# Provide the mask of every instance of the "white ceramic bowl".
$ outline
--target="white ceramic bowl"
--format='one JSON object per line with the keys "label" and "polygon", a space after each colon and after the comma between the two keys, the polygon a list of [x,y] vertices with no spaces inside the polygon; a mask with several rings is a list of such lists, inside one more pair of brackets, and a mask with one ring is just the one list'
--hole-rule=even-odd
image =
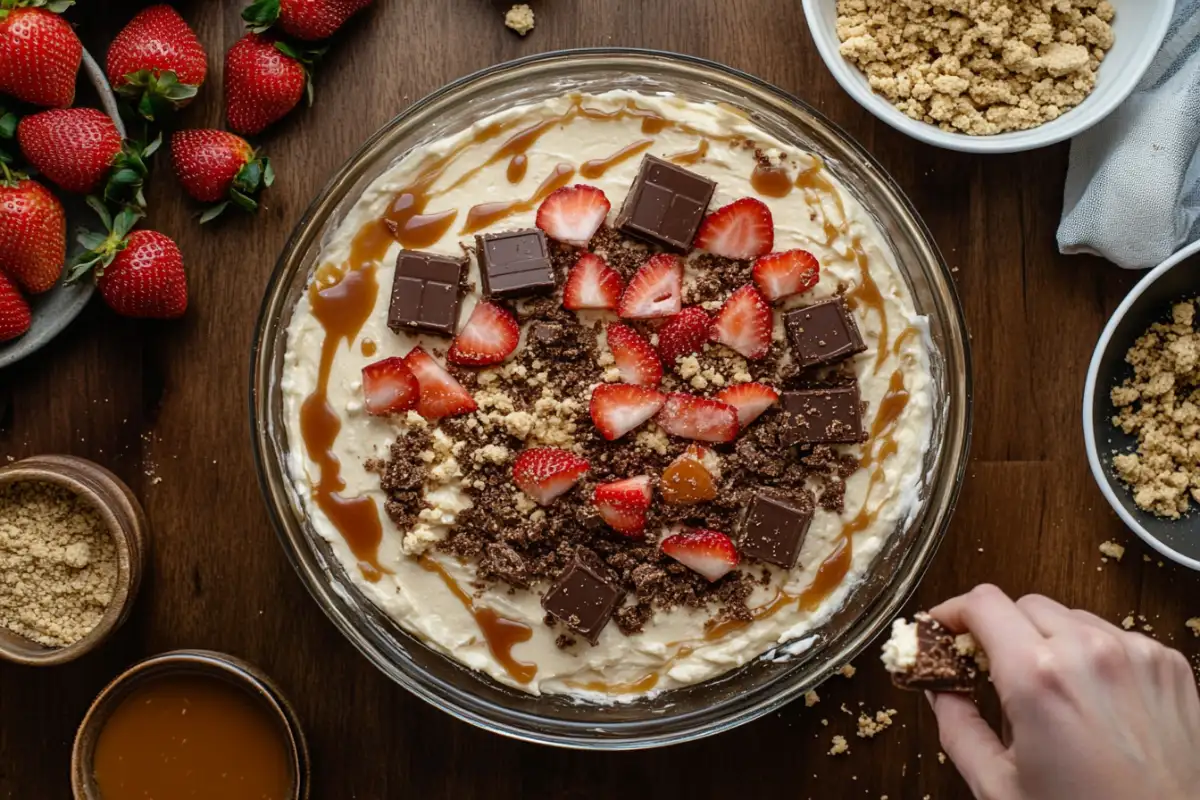
{"label": "white ceramic bowl", "polygon": [[1194,511],[1176,521],[1157,517],[1135,506],[1130,492],[1115,476],[1111,468],[1111,457],[1114,450],[1123,452],[1136,442],[1111,424],[1113,409],[1108,395],[1111,388],[1133,372],[1123,359],[1130,346],[1151,323],[1165,320],[1171,303],[1196,297],[1200,282],[1200,242],[1194,242],[1145,275],[1121,303],[1108,322],[1093,353],[1085,384],[1082,415],[1086,450],[1092,474],[1109,504],[1127,526],[1157,552],[1182,565],[1200,571],[1200,513]]}
{"label": "white ceramic bowl", "polygon": [[923,142],[953,150],[980,153],[1004,153],[1036,149],[1073,137],[1094,125],[1113,111],[1134,89],[1148,68],[1164,39],[1175,7],[1175,0],[1110,0],[1116,11],[1114,22],[1115,43],[1101,65],[1095,90],[1084,102],[1055,120],[1030,130],[987,136],[972,136],[944,131],[934,125],[911,119],[871,89],[865,76],[839,53],[840,41],[836,33],[837,0],[802,0],[809,28],[821,56],[839,83],[858,103],[887,124]]}

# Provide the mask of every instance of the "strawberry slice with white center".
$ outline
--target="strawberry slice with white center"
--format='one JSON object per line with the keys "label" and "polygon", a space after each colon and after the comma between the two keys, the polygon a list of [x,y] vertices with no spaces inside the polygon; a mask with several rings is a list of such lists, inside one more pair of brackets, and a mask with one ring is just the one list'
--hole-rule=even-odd
{"label": "strawberry slice with white center", "polygon": [[682,267],[677,257],[667,254],[659,254],[650,258],[633,276],[621,297],[617,311],[621,317],[643,319],[670,316],[679,312],[682,306]]}
{"label": "strawberry slice with white center", "polygon": [[748,259],[770,253],[774,242],[774,227],[770,209],[761,201],[754,198],[741,198],[708,214],[702,222],[693,243],[694,247],[702,249],[716,255],[734,259]]}
{"label": "strawberry slice with white center", "polygon": [[403,360],[417,380],[420,392],[416,410],[420,415],[428,420],[437,420],[444,417],[464,414],[477,410],[477,405],[467,390],[456,380],[431,356],[420,347],[415,347]]}
{"label": "strawberry slice with white center", "polygon": [[607,342],[622,380],[627,383],[643,386],[655,387],[661,382],[663,371],[658,355],[648,341],[635,331],[627,326],[613,322],[607,326]]}
{"label": "strawberry slice with white center", "polygon": [[419,384],[412,371],[401,357],[390,357],[369,364],[362,369],[362,380],[365,408],[371,415],[385,415],[408,411],[417,405],[419,394]]}
{"label": "strawberry slice with white center", "polygon": [[661,542],[660,546],[663,552],[680,563],[712,582],[717,581],[735,568],[739,562],[740,557],[731,539],[724,533],[706,529],[695,529],[682,532],[668,537]]}
{"label": "strawberry slice with white center", "polygon": [[590,413],[595,426],[604,438],[611,441],[618,439],[655,416],[663,406],[666,399],[662,393],[649,388],[625,384],[603,384],[594,388],[590,403]]}
{"label": "strawberry slice with white center", "polygon": [[584,248],[604,221],[611,206],[603,191],[593,186],[580,184],[555,190],[541,203],[536,216],[536,226],[555,240]]}
{"label": "strawberry slice with white center", "polygon": [[447,360],[456,364],[470,366],[481,366],[499,363],[509,356],[516,348],[519,341],[520,331],[518,322],[509,310],[490,302],[480,302],[475,307],[464,328],[456,335],[446,356]]}
{"label": "strawberry slice with white center", "polygon": [[647,474],[599,485],[594,491],[593,504],[601,518],[616,531],[629,535],[640,535],[644,531],[646,524],[646,512],[651,503],[651,493],[650,478]]}
{"label": "strawberry slice with white center", "polygon": [[743,428],[758,417],[778,401],[779,393],[773,388],[761,383],[751,382],[731,386],[716,394],[715,399],[727,403],[737,409],[739,427]]}
{"label": "strawberry slice with white center", "polygon": [[747,284],[736,290],[726,301],[715,317],[710,330],[710,338],[729,347],[748,359],[755,360],[764,358],[769,353],[773,331],[773,319],[770,305],[752,284]]}
{"label": "strawberry slice with white center", "polygon": [[582,251],[576,263],[569,271],[564,287],[563,306],[569,310],[604,309],[616,309],[625,286],[620,274],[607,265],[603,258],[593,253]]}
{"label": "strawberry slice with white center", "polygon": [[701,352],[709,338],[711,319],[703,309],[697,306],[691,306],[670,317],[657,332],[658,336],[658,353],[663,363],[669,367],[673,366],[680,357]]}
{"label": "strawberry slice with white center", "polygon": [[670,393],[654,421],[669,434],[694,440],[712,442],[729,442],[735,438],[739,429],[737,409],[732,405],[718,400],[679,393]]}
{"label": "strawberry slice with white center", "polygon": [[512,472],[514,482],[523,492],[540,505],[546,506],[571,489],[588,471],[589,465],[586,460],[568,451],[551,447],[525,449],[514,461]]}
{"label": "strawberry slice with white center", "polygon": [[773,302],[788,296],[805,292],[816,286],[820,278],[819,263],[813,254],[800,248],[783,252],[766,254],[757,259],[752,270],[753,280],[766,299]]}

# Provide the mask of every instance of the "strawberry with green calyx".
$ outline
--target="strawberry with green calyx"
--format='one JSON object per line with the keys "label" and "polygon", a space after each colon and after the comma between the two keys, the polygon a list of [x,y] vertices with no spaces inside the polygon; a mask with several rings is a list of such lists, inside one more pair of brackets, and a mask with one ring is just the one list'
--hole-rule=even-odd
{"label": "strawberry with green calyx", "polygon": [[325,48],[303,51],[271,34],[257,34],[252,32],[246,34],[233,45],[226,55],[224,85],[227,104],[226,112],[230,127],[240,134],[251,135],[257,134],[292,111],[304,97],[311,106],[313,93],[310,70],[311,64],[325,52]]}
{"label": "strawberry with green calyx", "polygon": [[32,104],[49,107],[69,107],[74,99],[76,77],[82,58],[82,44],[70,24],[57,15],[71,5],[73,0],[0,0],[0,92]]}
{"label": "strawberry with green calyx", "polygon": [[61,204],[44,186],[21,173],[12,171],[7,164],[0,163],[0,270],[29,294],[36,294],[50,289],[61,275],[66,250],[66,228],[65,215]]}
{"label": "strawberry with green calyx", "polygon": [[0,271],[0,342],[5,342],[17,338],[28,331],[32,323],[31,310],[29,305],[18,289],[4,274]]}
{"label": "strawberry with green calyx", "polygon": [[188,194],[200,202],[213,204],[200,216],[200,222],[205,223],[219,216],[231,202],[246,211],[254,211],[259,207],[256,197],[263,188],[270,187],[274,180],[274,172],[268,158],[257,156],[253,148],[241,137],[225,131],[207,129],[203,130],[182,130],[175,133],[171,141],[171,156],[178,180]]}
{"label": "strawberry with green calyx", "polygon": [[370,4],[371,0],[255,0],[241,15],[253,32],[262,33],[277,23],[288,35],[306,41],[314,41],[324,39],[332,35],[355,13]]}
{"label": "strawberry with green calyx", "polygon": [[16,133],[20,118],[17,114],[10,112],[0,105],[0,163],[12,165],[15,161],[15,157],[18,149],[16,142]]}
{"label": "strawberry with green calyx", "polygon": [[207,56],[195,33],[177,11],[168,5],[155,5],[140,11],[118,34],[110,46],[106,61],[106,74],[114,90],[132,103],[143,118],[153,121],[165,113],[184,107],[195,97],[207,74]]}
{"label": "strawberry with green calyx", "polygon": [[106,304],[120,315],[134,318],[171,319],[181,316],[186,310],[188,304],[186,277],[179,248],[169,237],[152,230],[132,230],[141,216],[138,210],[126,207],[114,219],[99,199],[93,196],[87,201],[104,224],[107,234],[87,232],[80,235],[77,240],[87,249],[71,263],[67,283],[81,280],[89,271],[93,274],[97,289]]}

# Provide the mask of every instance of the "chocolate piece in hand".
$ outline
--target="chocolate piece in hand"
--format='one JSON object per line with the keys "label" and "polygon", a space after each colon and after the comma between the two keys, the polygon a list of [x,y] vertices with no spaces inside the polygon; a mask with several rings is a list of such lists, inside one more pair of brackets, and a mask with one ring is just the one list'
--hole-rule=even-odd
{"label": "chocolate piece in hand", "polygon": [[612,616],[623,597],[623,593],[618,586],[616,577],[593,551],[580,547],[576,551],[574,560],[561,574],[541,600],[544,609],[594,645],[597,643],[601,632]]}
{"label": "chocolate piece in hand", "polygon": [[661,246],[669,250],[685,253],[689,250],[715,190],[715,182],[662,159],[648,155],[643,158],[638,174],[615,220],[615,226],[621,232]]}
{"label": "chocolate piece in hand", "polygon": [[794,309],[784,314],[784,322],[791,345],[793,358],[801,368],[806,368],[834,363],[867,350],[853,316],[842,297],[835,297],[812,305]]}
{"label": "chocolate piece in hand", "polygon": [[795,567],[814,514],[811,501],[805,496],[797,498],[773,494],[759,490],[754,496],[740,526],[739,549],[742,554],[789,569]]}
{"label": "chocolate piece in hand", "polygon": [[544,233],[538,229],[526,229],[515,231],[478,235],[476,239],[481,281],[485,297],[510,298],[553,292],[555,286],[555,278]]}
{"label": "chocolate piece in hand", "polygon": [[468,263],[466,259],[416,251],[402,250],[397,257],[389,309],[388,326],[397,333],[404,329],[416,330],[452,336],[456,331],[461,301],[460,294],[460,282]]}
{"label": "chocolate piece in hand", "polygon": [[858,384],[845,385],[784,392],[780,397],[780,404],[784,414],[781,438],[786,445],[843,444],[863,442],[866,438],[862,418],[862,407]]}
{"label": "chocolate piece in hand", "polygon": [[899,618],[893,624],[891,637],[884,645],[882,659],[896,686],[905,690],[967,693],[973,691],[977,672],[970,650],[962,648],[956,641],[957,637],[926,613],[915,614],[912,623]]}

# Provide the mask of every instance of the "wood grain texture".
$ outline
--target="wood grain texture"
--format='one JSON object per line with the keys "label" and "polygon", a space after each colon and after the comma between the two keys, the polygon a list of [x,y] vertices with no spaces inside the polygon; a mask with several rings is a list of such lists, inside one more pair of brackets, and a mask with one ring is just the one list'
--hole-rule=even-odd
{"label": "wood grain texture", "polygon": [[[981,157],[944,152],[907,139],[868,115],[837,87],[812,46],[798,0],[546,0],[534,3],[538,28],[523,41],[501,26],[503,4],[474,0],[380,0],[348,25],[318,73],[316,107],[296,113],[261,140],[280,174],[258,218],[236,215],[202,230],[161,158],[150,189],[152,224],[180,241],[189,273],[191,309],[180,323],[144,324],[117,319],[98,302],[37,358],[0,373],[0,457],[69,452],[103,462],[127,480],[144,501],[154,533],[151,566],[133,618],[110,645],[80,663],[48,671],[0,666],[0,798],[67,798],[69,749],[75,727],[95,693],[124,666],[146,655],[181,646],[224,650],[258,663],[288,691],[305,723],[314,756],[315,798],[374,800],[393,797],[480,798],[739,797],[955,798],[969,796],[951,765],[939,765],[936,727],[923,699],[892,690],[871,650],[853,679],[831,679],[813,710],[799,704],[720,737],[663,751],[612,755],[564,752],[511,742],[455,721],[392,684],[359,656],[324,617],[288,565],[263,510],[250,453],[246,393],[250,344],[262,291],[290,229],[328,177],[375,129],[420,96],[463,74],[521,55],[575,46],[627,45],[685,52],[710,58],[760,76],[814,105],[875,154],[913,200],[956,272],[975,347],[976,424],[971,462],[955,521],[913,607],[922,607],[987,580],[1015,595],[1037,590],[1117,621],[1132,610],[1146,615],[1162,637],[1196,654],[1182,621],[1200,613],[1198,575],[1142,561],[1143,548],[1108,509],[1087,470],[1078,415],[1087,360],[1106,318],[1136,278],[1094,258],[1058,256],[1054,242],[1067,156],[1066,145],[1024,155]],[[209,82],[178,123],[185,126],[220,125],[222,54],[241,32],[238,1],[180,3],[212,59]],[[97,55],[139,4],[82,0],[71,16]],[[859,706],[863,709],[898,708],[895,727],[869,742],[853,736]],[[1131,546],[1124,564],[1101,567],[1097,544],[1110,538]],[[834,733],[850,738],[849,757],[826,756]]]}

